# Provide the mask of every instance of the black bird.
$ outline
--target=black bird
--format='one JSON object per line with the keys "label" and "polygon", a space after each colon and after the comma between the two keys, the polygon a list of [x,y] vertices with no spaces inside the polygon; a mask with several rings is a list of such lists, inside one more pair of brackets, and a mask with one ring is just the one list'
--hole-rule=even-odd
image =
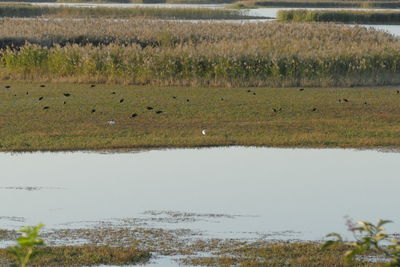
{"label": "black bird", "polygon": [[190,99],[186,99],[187,102],[190,102]]}
{"label": "black bird", "polygon": [[65,101],[63,102],[64,106],[67,102]]}
{"label": "black bird", "polygon": [[304,91],[304,88],[300,88],[299,91]]}
{"label": "black bird", "polygon": [[278,110],[274,108],[272,108],[272,111],[276,113]]}
{"label": "black bird", "polygon": [[6,85],[5,88],[7,88],[7,89],[12,87],[10,85]]}
{"label": "black bird", "polygon": [[341,103],[343,101],[340,99],[339,98],[338,103]]}
{"label": "black bird", "polygon": [[123,103],[124,101],[123,97],[122,99],[120,99],[119,103]]}
{"label": "black bird", "polygon": [[160,114],[164,112],[160,110],[159,110],[155,112],[157,113],[155,114]]}
{"label": "black bird", "polygon": [[43,100],[44,97],[39,97],[38,101],[39,99],[39,101]]}
{"label": "black bird", "polygon": [[400,90],[397,90],[397,94],[400,94]]}
{"label": "black bird", "polygon": [[93,88],[97,85],[92,84],[91,87],[92,88]]}
{"label": "black bird", "polygon": [[250,89],[246,91],[248,92],[248,93],[252,91]]}
{"label": "black bird", "polygon": [[313,108],[312,111],[313,112],[317,111],[317,108]]}
{"label": "black bird", "polygon": [[133,113],[131,116],[131,118],[134,118],[138,116],[138,114],[137,113]]}
{"label": "black bird", "polygon": [[51,107],[48,106],[46,106],[42,108],[44,109],[42,110],[47,110]]}
{"label": "black bird", "polygon": [[178,97],[174,96],[171,98],[175,99]]}
{"label": "black bird", "polygon": [[115,92],[110,93],[113,95],[114,95],[117,93]]}
{"label": "black bird", "polygon": [[29,95],[29,92],[26,92],[26,95]]}
{"label": "black bird", "polygon": [[367,105],[369,103],[365,102],[364,101],[364,105]]}
{"label": "black bird", "polygon": [[12,96],[16,97],[18,95],[15,94]]}
{"label": "black bird", "polygon": [[349,102],[349,100],[347,99],[343,99],[344,102]]}
{"label": "black bird", "polygon": [[64,93],[64,96],[67,97],[68,97],[72,95],[69,93]]}
{"label": "black bird", "polygon": [[221,101],[224,101],[224,98],[221,98]]}
{"label": "black bird", "polygon": [[96,109],[92,109],[91,112],[91,113],[95,113],[96,111]]}
{"label": "black bird", "polygon": [[42,88],[46,86],[44,85],[40,85],[41,88],[42,86]]}
{"label": "black bird", "polygon": [[153,107],[147,106],[149,107],[146,107],[147,110],[153,110]]}
{"label": "black bird", "polygon": [[253,91],[253,95],[256,95],[255,91],[254,93]]}

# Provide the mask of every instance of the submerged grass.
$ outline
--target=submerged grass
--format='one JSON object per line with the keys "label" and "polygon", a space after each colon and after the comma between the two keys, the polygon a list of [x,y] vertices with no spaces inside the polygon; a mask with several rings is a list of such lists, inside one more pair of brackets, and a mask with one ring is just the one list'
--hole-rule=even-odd
{"label": "submerged grass", "polygon": [[38,17],[43,18],[48,18],[52,17],[61,18],[113,18],[117,19],[136,18],[178,19],[189,19],[193,20],[210,19],[245,19],[252,18],[243,13],[235,10],[223,9],[197,8],[172,8],[150,7],[135,7],[129,8],[107,7],[69,7],[63,6],[59,7],[43,6],[35,6],[27,4],[0,4],[0,17],[29,18],[34,18]]}
{"label": "submerged grass", "polygon": [[400,1],[396,0],[392,1],[377,0],[373,1],[367,1],[337,0],[277,0],[247,0],[243,1],[239,1],[229,6],[231,8],[237,8],[241,9],[254,8],[273,7],[282,8],[288,7],[309,8],[400,8]]}
{"label": "submerged grass", "polygon": [[[149,261],[151,254],[147,251],[140,250],[135,247],[120,247],[83,245],[81,246],[68,246],[46,247],[39,247],[35,249],[35,255],[30,262],[30,266],[96,266],[104,264],[105,265],[120,265],[143,264]],[[7,253],[7,249],[0,249],[0,263],[4,266],[10,266],[13,261],[12,256]]]}
{"label": "submerged grass", "polygon": [[[0,151],[7,151],[127,149],[169,147],[192,147],[230,145],[246,145],[280,147],[341,147],[364,148],[400,148],[400,96],[395,88],[353,88],[335,89],[307,88],[303,91],[292,89],[253,88],[249,89],[163,87],[145,87],[106,85],[91,86],[87,84],[46,84],[42,87],[35,83],[15,83],[3,82],[0,91]],[[206,129],[208,134],[202,135],[202,129]],[[110,125],[107,121],[115,121],[115,125]]]}
{"label": "submerged grass", "polygon": [[[324,86],[387,85],[400,84],[400,40],[386,33],[360,27],[339,27],[335,25],[272,23],[239,24],[233,25],[228,23],[214,24],[207,23],[157,22],[144,20],[126,21],[113,21],[89,20],[73,21],[39,20],[25,21],[9,19],[1,21],[0,45],[4,48],[0,52],[0,78],[6,80],[29,80],[115,83],[126,84],[226,86]],[[28,41],[37,45],[24,44]]]}
{"label": "submerged grass", "polygon": [[381,12],[375,11],[365,11],[343,10],[335,10],[331,11],[327,10],[279,10],[276,18],[280,21],[309,22],[338,22],[342,23],[363,24],[400,24],[400,12],[394,11],[385,11]]}
{"label": "submerged grass", "polygon": [[[82,229],[57,229],[45,235],[51,244],[53,240],[71,243],[84,240],[87,244],[82,246],[58,246],[41,248],[32,266],[89,266],[101,263],[117,265],[128,262],[133,263],[144,263],[150,258],[149,250],[156,256],[160,255],[169,256],[174,255],[180,257],[179,264],[194,266],[277,266],[350,266],[343,261],[343,255],[349,247],[343,244],[339,244],[326,249],[322,249],[322,244],[315,242],[293,242],[274,240],[276,241],[249,241],[237,239],[226,239],[208,238],[185,229],[169,230],[149,228],[131,227],[127,225],[121,227]],[[369,267],[382,266],[377,262],[368,262],[356,261],[351,265]],[[0,264],[8,263],[9,259],[4,249],[0,251]],[[139,248],[131,248],[132,243],[137,244]]]}

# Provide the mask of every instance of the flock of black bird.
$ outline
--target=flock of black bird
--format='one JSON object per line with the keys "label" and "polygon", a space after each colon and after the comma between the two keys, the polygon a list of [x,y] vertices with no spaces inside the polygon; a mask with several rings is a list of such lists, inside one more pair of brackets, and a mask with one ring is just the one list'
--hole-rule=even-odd
{"label": "flock of black bird", "polygon": [[[349,100],[345,98],[343,98],[338,100],[338,103],[345,103],[349,102]],[[283,108],[272,108],[272,111],[275,113],[281,112]],[[139,115],[136,113],[132,113],[130,117],[131,118],[135,118]],[[155,113],[157,114],[161,114],[165,112],[161,110],[160,110],[156,110]],[[248,88],[247,93],[252,93],[255,97],[256,93],[249,89]],[[150,111],[154,109],[153,107],[147,105],[146,109]],[[69,93],[63,93],[64,97],[69,97],[72,95]],[[44,105],[43,110],[49,110],[51,106],[45,106]],[[122,103],[126,100],[122,97],[119,101],[119,103]],[[315,107],[311,109],[311,112],[317,112],[317,107],[316,109]],[[9,89],[12,87],[9,85],[5,85],[4,88]],[[45,98],[42,96],[38,98],[38,101],[41,101]],[[96,85],[91,83],[90,87],[92,88],[96,87]],[[93,109],[92,108],[91,113],[95,113],[97,109]],[[43,84],[39,86],[42,88],[47,87]],[[304,91],[305,89],[300,87],[299,91]],[[400,90],[396,90],[396,94],[400,94]],[[110,94],[115,95],[117,95],[116,94],[115,90]],[[177,99],[177,96],[172,96],[172,99]],[[226,100],[224,98],[220,98],[221,102],[222,101]],[[190,99],[186,99],[186,102],[190,102]],[[368,105],[368,103],[364,101],[364,105]],[[66,100],[65,102],[64,100],[63,105],[67,104]],[[29,92],[26,92],[26,95],[29,95]],[[13,95],[16,96],[16,94]]]}
{"label": "flock of black bird", "polygon": [[[138,116],[138,114],[136,113],[132,113],[134,114],[131,114],[130,118],[134,118]],[[72,95],[69,93],[63,93],[64,97],[69,97]],[[156,114],[161,114],[165,112],[161,110],[160,110],[155,111]],[[50,106],[45,106],[41,109],[45,110],[49,110],[50,108]],[[152,110],[155,108],[148,106],[145,108],[148,110]],[[126,99],[122,98],[118,102],[122,104],[125,100]],[[41,96],[38,99],[38,101],[41,101],[45,99],[43,98],[45,97]],[[11,87],[10,85],[6,85],[4,86],[6,89],[10,89]],[[91,113],[95,113],[97,109],[93,109],[92,108]],[[96,87],[97,86],[93,84],[89,86],[92,88]],[[46,87],[46,86],[42,84],[43,85],[38,86],[42,88]],[[63,103],[64,105],[68,103],[65,100]],[[115,92],[110,93],[115,96],[116,92]],[[26,92],[26,95],[29,95],[29,92]],[[13,96],[17,96],[15,93]],[[187,102],[189,102],[189,99],[187,99]],[[175,95],[173,98],[176,99]]]}

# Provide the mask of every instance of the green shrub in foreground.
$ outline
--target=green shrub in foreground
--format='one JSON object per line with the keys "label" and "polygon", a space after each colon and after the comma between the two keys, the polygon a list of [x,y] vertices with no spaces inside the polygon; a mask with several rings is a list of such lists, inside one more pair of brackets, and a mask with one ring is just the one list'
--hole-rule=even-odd
{"label": "green shrub in foreground", "polygon": [[339,234],[335,233],[328,234],[328,237],[333,237],[336,239],[325,242],[323,247],[326,248],[336,244],[346,244],[350,246],[350,248],[344,255],[346,261],[350,264],[357,260],[357,256],[363,256],[369,253],[374,253],[374,255],[386,257],[385,258],[389,261],[382,266],[395,267],[400,266],[400,240],[389,237],[391,236],[384,232],[383,226],[392,221],[384,220],[379,220],[377,224],[375,225],[369,222],[358,222],[357,225],[351,227],[350,229],[354,235],[355,241],[351,242],[345,242]]}

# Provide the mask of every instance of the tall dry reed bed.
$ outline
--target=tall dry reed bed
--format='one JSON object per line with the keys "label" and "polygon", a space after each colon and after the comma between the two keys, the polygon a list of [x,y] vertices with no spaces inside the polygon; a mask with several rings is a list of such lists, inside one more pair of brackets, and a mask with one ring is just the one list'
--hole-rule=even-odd
{"label": "tall dry reed bed", "polygon": [[277,18],[280,21],[310,22],[339,22],[343,23],[376,24],[400,24],[400,11],[375,11],[333,10],[332,11],[326,10],[279,10]]}
{"label": "tall dry reed bed", "polygon": [[222,9],[198,8],[173,8],[143,7],[122,8],[114,7],[68,7],[64,6],[60,7],[48,6],[36,6],[28,4],[0,4],[0,17],[21,18],[33,18],[37,17],[46,18],[113,18],[117,19],[138,18],[177,19],[189,19],[193,20],[210,19],[236,19],[261,18],[255,16],[251,17],[246,15],[246,12],[240,12],[236,10]]}
{"label": "tall dry reed bed", "polygon": [[[400,84],[400,40],[385,33],[358,27],[342,27],[331,25],[268,23],[244,24],[235,25],[227,23],[217,24],[203,23],[195,24],[171,22],[159,23],[144,20],[136,21],[107,21],[93,20],[71,21],[32,21],[2,20],[0,36],[3,44],[15,45],[1,50],[0,59],[0,79],[16,79],[85,82],[114,82],[131,84],[185,85],[252,86],[336,86]],[[32,44],[21,45],[23,40],[29,40]]]}

